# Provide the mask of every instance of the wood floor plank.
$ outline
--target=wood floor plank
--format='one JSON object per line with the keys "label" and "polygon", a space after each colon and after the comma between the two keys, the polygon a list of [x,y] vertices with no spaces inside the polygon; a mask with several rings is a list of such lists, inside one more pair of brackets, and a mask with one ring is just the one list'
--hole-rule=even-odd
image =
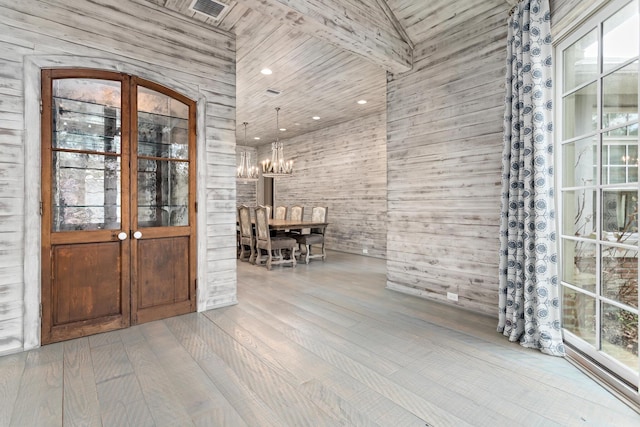
{"label": "wood floor plank", "polygon": [[10,425],[11,417],[18,394],[21,379],[26,363],[27,352],[0,357],[0,426]]}
{"label": "wood floor plank", "polygon": [[90,346],[88,337],[64,342],[63,382],[64,386],[63,395],[63,418],[69,426],[83,426],[100,425],[100,406],[98,401],[96,383],[92,363]]}
{"label": "wood floor plank", "polygon": [[0,426],[140,426],[183,425],[235,427],[366,426],[421,427],[454,425],[503,426],[640,426],[640,415],[564,360],[526,349],[496,333],[495,319],[386,289],[386,261],[330,251],[327,261],[298,265],[297,269],[267,269],[238,262],[238,304],[204,313],[194,313],[44,347],[24,353],[0,357]]}
{"label": "wood floor plank", "polygon": [[63,359],[62,344],[58,343],[29,352],[26,359],[26,365],[21,380],[14,409],[9,426],[57,426],[62,424],[63,402]]}
{"label": "wood floor plank", "polygon": [[[457,417],[454,412],[448,412],[406,389],[401,385],[394,382],[384,375],[377,372],[357,360],[353,359],[323,343],[318,337],[306,335],[286,325],[280,330],[292,341],[315,354],[331,365],[341,370],[346,375],[351,377],[364,384],[373,390],[399,405],[404,407],[426,422],[432,422],[442,425],[473,425]],[[271,310],[271,317],[263,316],[264,320],[268,320],[272,326],[280,320],[278,311]],[[242,306],[246,309],[250,304]],[[255,311],[260,309],[254,306]]]}
{"label": "wood floor plank", "polygon": [[218,328],[212,324],[202,330],[205,340],[213,352],[236,372],[243,382],[247,383],[254,393],[285,421],[286,425],[300,426],[311,425],[319,426],[324,425],[334,425],[338,424],[330,415],[321,410],[309,400],[302,396],[281,377],[278,372],[273,369],[266,363],[247,350]]}
{"label": "wood floor plank", "polygon": [[125,349],[133,367],[146,403],[156,425],[161,426],[190,425],[191,418],[185,407],[181,405],[177,395],[175,384],[171,382],[154,353],[144,341],[128,345]]}
{"label": "wood floor plank", "polygon": [[[211,422],[211,425],[234,425],[241,426],[245,424],[239,415],[184,347],[180,343],[178,339],[169,329],[168,324],[183,324],[175,319],[168,319],[164,322],[143,325],[142,329],[150,349],[152,350],[172,387],[176,402],[182,406],[195,423]],[[197,316],[191,313],[192,317]]]}

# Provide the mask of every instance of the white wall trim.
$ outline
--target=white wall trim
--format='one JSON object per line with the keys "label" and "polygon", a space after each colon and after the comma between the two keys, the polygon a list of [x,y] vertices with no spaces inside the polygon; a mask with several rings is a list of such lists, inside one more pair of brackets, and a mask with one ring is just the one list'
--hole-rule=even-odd
{"label": "white wall trim", "polygon": [[24,57],[24,69],[25,124],[23,145],[25,158],[24,249],[24,285],[23,350],[40,347],[41,327],[40,311],[41,295],[41,218],[39,214],[39,207],[41,191],[41,143],[40,139],[41,123],[40,111],[41,85],[41,68],[91,68],[125,73],[141,77],[168,87],[196,101],[197,105],[197,136],[196,143],[197,183],[196,200],[198,204],[198,211],[196,215],[197,234],[197,279],[199,286],[197,292],[197,311],[206,309],[206,254],[207,242],[206,223],[207,217],[205,180],[207,175],[206,154],[206,99],[197,86],[187,84],[171,78],[162,73],[162,67],[156,65],[153,69],[133,63],[101,57],[87,57],[71,55],[36,55]]}

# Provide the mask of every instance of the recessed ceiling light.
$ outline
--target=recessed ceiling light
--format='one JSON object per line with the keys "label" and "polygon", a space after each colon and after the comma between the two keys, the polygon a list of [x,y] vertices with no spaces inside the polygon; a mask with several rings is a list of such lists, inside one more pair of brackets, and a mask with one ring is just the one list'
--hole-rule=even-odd
{"label": "recessed ceiling light", "polygon": [[367,103],[367,101],[363,99],[362,100],[358,100],[357,103],[361,105],[363,105]]}
{"label": "recessed ceiling light", "polygon": [[295,126],[300,126],[300,123],[296,123],[298,122],[294,123]]}
{"label": "recessed ceiling light", "polygon": [[254,137],[254,140],[260,140],[260,137]]}
{"label": "recessed ceiling light", "polygon": [[319,116],[315,116],[311,118],[314,120],[320,120],[320,117]]}
{"label": "recessed ceiling light", "polygon": [[284,128],[280,128],[279,130],[284,132],[285,131],[288,129]]}
{"label": "recessed ceiling light", "polygon": [[263,68],[261,71],[262,74],[265,75],[270,75],[272,74],[272,70],[268,68]]}

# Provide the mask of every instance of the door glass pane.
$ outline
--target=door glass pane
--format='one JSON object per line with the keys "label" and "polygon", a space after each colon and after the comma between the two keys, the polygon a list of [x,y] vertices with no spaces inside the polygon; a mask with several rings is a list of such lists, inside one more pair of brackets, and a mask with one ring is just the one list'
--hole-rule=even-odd
{"label": "door glass pane", "polygon": [[563,208],[564,212],[563,219],[563,234],[588,238],[596,238],[595,208],[596,204],[596,193],[593,188],[585,188],[585,189],[566,191],[563,192]]}
{"label": "door glass pane", "polygon": [[569,143],[563,144],[563,153],[564,169],[566,172],[563,177],[563,183],[564,187],[592,186],[596,184],[597,148],[597,138],[593,137],[580,140]]}
{"label": "door glass pane", "polygon": [[603,127],[622,125],[627,121],[638,121],[638,61],[637,61],[607,76],[603,80]]}
{"label": "door glass pane", "polygon": [[138,91],[138,155],[142,156],[181,159],[189,159],[189,129],[188,125],[189,113],[189,106],[164,94],[139,86]]}
{"label": "door glass pane", "polygon": [[565,282],[590,292],[595,292],[596,276],[596,246],[593,242],[565,240],[563,242],[563,257],[562,280]]}
{"label": "door glass pane", "polygon": [[622,189],[608,189],[603,191],[602,200],[602,218],[603,240],[612,241],[618,243],[633,244],[637,243],[634,235],[637,231],[638,198],[638,194],[637,190]]}
{"label": "door glass pane", "polygon": [[[602,317],[601,321],[602,335],[602,350],[630,369],[637,373],[639,361],[638,356],[638,315],[631,312],[604,302],[602,304]],[[636,299],[637,297],[637,286],[636,288]]]}
{"label": "door glass pane", "polygon": [[56,148],[113,153],[120,153],[121,109],[121,95],[120,82],[90,79],[58,79],[53,81],[52,117],[53,121],[52,131],[52,147]]}
{"label": "door glass pane", "polygon": [[53,231],[112,229],[121,229],[121,166],[120,157],[64,152],[53,152],[53,161],[52,194],[53,204]]}
{"label": "door glass pane", "polygon": [[188,207],[189,203],[189,162],[163,161],[145,159],[138,159],[138,226],[143,227],[166,226],[184,226],[189,225]]}
{"label": "door glass pane", "polygon": [[567,287],[563,287],[562,311],[563,313],[563,327],[592,345],[596,346],[596,302],[594,298]]}
{"label": "door glass pane", "polygon": [[603,23],[603,68],[605,72],[617,66],[638,55],[639,51],[638,22],[638,8],[636,2],[631,2],[617,13]]}
{"label": "door glass pane", "polygon": [[592,132],[597,128],[598,111],[597,110],[597,83],[593,83],[563,98],[563,139],[569,139]]}
{"label": "door glass pane", "polygon": [[594,80],[598,73],[598,66],[597,62],[598,56],[598,48],[597,31],[594,29],[568,48],[563,51],[564,71],[564,93],[584,83]]}
{"label": "door glass pane", "polygon": [[[637,248],[624,248],[608,246],[604,245],[602,249],[602,295],[611,300],[627,305],[631,308],[638,308],[638,252]],[[637,242],[637,238],[634,238],[633,244]]]}

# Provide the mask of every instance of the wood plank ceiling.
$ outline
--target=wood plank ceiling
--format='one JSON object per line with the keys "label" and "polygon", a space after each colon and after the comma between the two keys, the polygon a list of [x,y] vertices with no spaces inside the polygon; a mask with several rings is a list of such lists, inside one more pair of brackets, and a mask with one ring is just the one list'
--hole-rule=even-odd
{"label": "wood plank ceiling", "polygon": [[[498,5],[510,8],[518,0],[470,0],[463,2],[442,0],[214,0],[228,6],[216,20],[191,9],[193,0],[148,0],[236,35],[237,63],[237,144],[245,146],[242,122],[248,122],[246,145],[257,146],[271,142],[277,137],[285,139],[383,111],[386,107],[386,71],[401,72],[410,69],[411,53],[414,44],[424,41],[442,25],[462,27],[465,22]],[[275,106],[281,107],[279,125],[287,131],[276,130]],[[273,75],[261,75],[262,68],[272,69]],[[268,88],[280,92],[276,97],[268,93]],[[362,99],[368,101],[363,106],[356,102]]]}

